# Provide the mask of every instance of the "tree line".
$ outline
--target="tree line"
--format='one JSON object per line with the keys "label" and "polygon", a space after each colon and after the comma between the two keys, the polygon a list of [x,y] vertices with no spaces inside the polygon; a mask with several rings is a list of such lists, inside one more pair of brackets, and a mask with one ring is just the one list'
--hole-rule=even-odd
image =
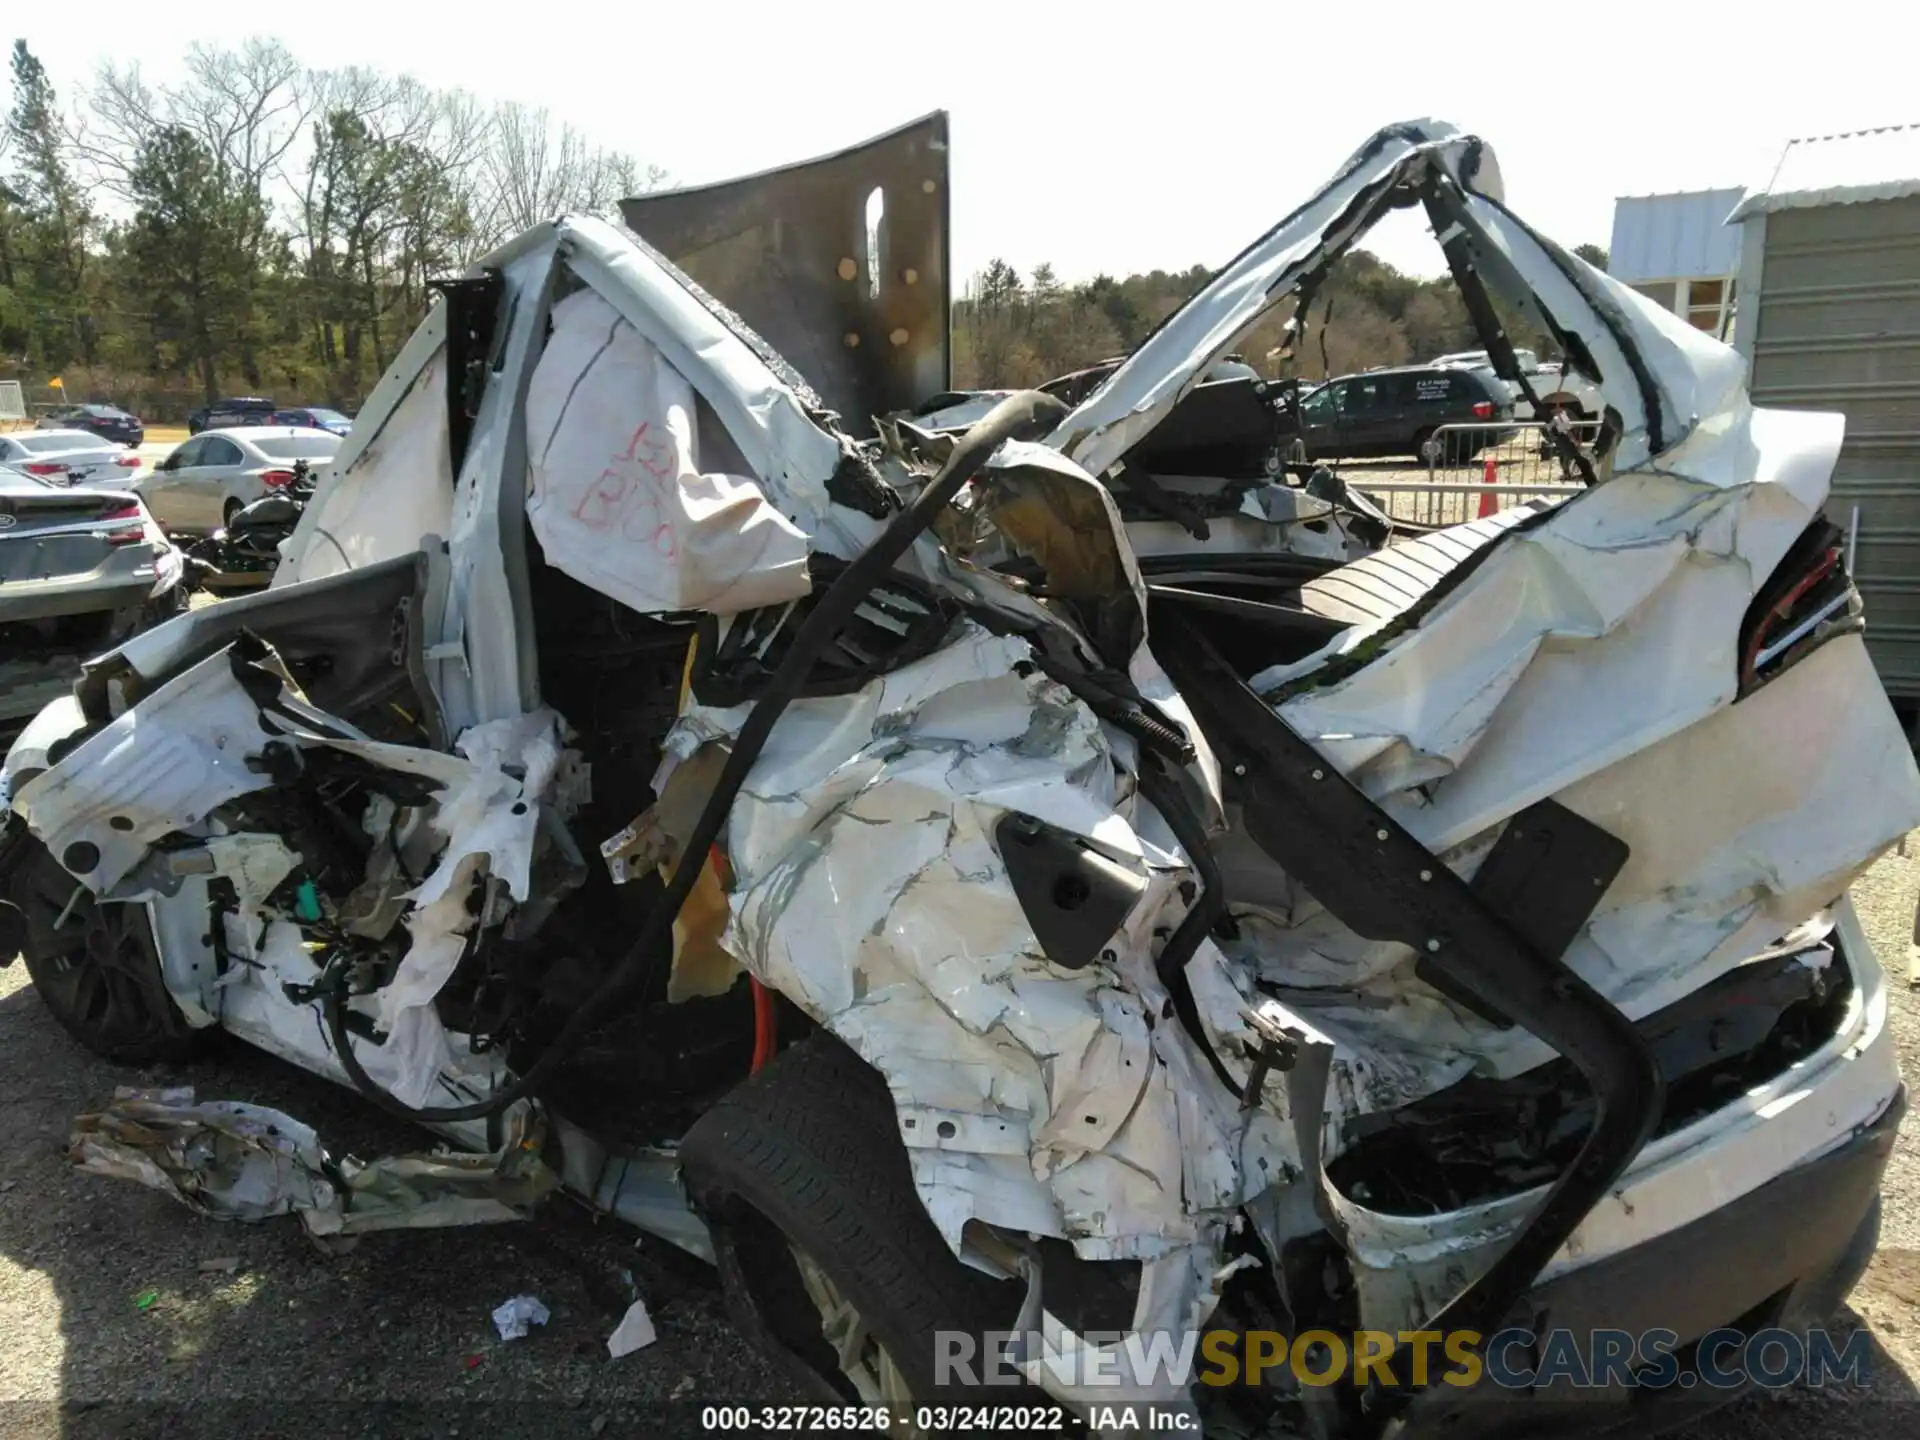
{"label": "tree line", "polygon": [[110,65],[66,96],[23,40],[12,45],[11,96],[0,138],[0,378],[23,378],[36,395],[57,374],[71,399],[115,400],[158,419],[225,391],[269,392],[285,402],[352,406],[368,390],[428,307],[431,281],[457,272],[511,235],[568,210],[617,218],[616,201],[660,184],[664,172],[596,143],[542,109],[492,102],[359,67],[329,71],[304,68],[280,42],[256,39],[238,47],[192,46],[178,82],[150,86],[135,65]]}
{"label": "tree line", "polygon": [[[1104,274],[1078,285],[1061,284],[1048,264],[1037,265],[1024,279],[1010,264],[996,258],[969,282],[954,309],[954,383],[958,389],[1031,386],[1132,350],[1163,320],[1206,284],[1213,274],[1204,265],[1173,272],[1159,270],[1118,279]],[[1403,274],[1368,251],[1355,249],[1337,261],[1314,299],[1304,346],[1288,358],[1285,373],[1315,380],[1381,366],[1423,361],[1453,351],[1481,348],[1459,292],[1450,277],[1424,279]],[[1237,341],[1240,356],[1264,373],[1279,374],[1293,311],[1284,304]],[[1543,359],[1558,357],[1550,339],[1523,318],[1501,309],[1503,322],[1517,345],[1532,349]],[[1604,248],[1582,244],[1574,252],[1603,270],[1609,260]]]}
{"label": "tree line", "polygon": [[[665,172],[601,145],[543,111],[362,68],[307,69],[279,41],[253,40],[237,47],[192,46],[177,82],[151,86],[135,65],[109,65],[65,94],[23,40],[12,45],[10,102],[0,134],[0,379],[17,378],[43,403],[57,374],[69,400],[110,400],[162,422],[222,393],[270,393],[283,402],[355,407],[428,308],[432,280],[457,273],[510,236],[565,211],[618,219],[617,201],[660,185]],[[954,385],[965,388],[1033,385],[1129,350],[1211,278],[1206,266],[1063,283],[1046,263],[1024,275],[997,259],[968,281],[954,307]],[[1478,345],[1452,281],[1405,276],[1366,251],[1350,252],[1316,297],[1309,340],[1288,371],[1312,379]],[[1266,318],[1239,345],[1247,361],[1272,373],[1289,316]],[[1605,252],[1582,246],[1578,252],[1604,266]]]}

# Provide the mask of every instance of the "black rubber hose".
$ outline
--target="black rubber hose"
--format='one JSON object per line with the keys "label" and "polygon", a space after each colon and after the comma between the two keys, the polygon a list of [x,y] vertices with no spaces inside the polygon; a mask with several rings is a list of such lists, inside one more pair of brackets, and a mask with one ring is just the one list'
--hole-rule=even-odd
{"label": "black rubber hose", "polygon": [[486,1099],[463,1105],[414,1108],[399,1100],[367,1074],[353,1050],[346,1024],[346,997],[341,987],[329,991],[322,1002],[336,1054],[350,1081],[380,1107],[403,1118],[426,1124],[483,1119],[534,1093],[619,1002],[673,924],[705,865],[740,789],[782,712],[803,688],[817,658],[909,547],[1004,441],[1039,437],[1053,429],[1068,412],[1060,401],[1036,390],[1009,395],[960,437],[945,464],[921,492],[824,592],[797,632],[789,650],[746,719],[669,882],[627,955],[523,1076]]}

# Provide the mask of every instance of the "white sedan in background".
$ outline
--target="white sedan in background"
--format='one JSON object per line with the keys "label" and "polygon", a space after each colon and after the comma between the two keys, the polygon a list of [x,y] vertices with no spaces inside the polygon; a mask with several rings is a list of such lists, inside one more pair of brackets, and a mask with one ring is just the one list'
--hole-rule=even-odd
{"label": "white sedan in background", "polygon": [[189,438],[144,476],[135,487],[160,524],[171,533],[209,533],[228,525],[241,507],[293,481],[295,463],[305,461],[315,472],[330,465],[342,441],[340,436],[316,429],[261,426],[207,431]]}
{"label": "white sedan in background", "polygon": [[81,485],[91,488],[128,489],[142,464],[137,453],[125,446],[75,428],[0,434],[0,473],[9,471],[55,486]]}

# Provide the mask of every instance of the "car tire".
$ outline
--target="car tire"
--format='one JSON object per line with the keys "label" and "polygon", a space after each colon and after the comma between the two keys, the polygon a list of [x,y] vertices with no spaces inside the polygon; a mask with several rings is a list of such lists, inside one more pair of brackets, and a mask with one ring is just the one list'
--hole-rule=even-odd
{"label": "car tire", "polygon": [[230,498],[224,503],[222,514],[222,529],[231,529],[238,514],[243,507],[242,502],[236,498]]}
{"label": "car tire", "polygon": [[[689,1194],[713,1230],[724,1287],[738,1323],[790,1370],[802,1370],[820,1398],[900,1406],[966,1390],[960,1383],[942,1384],[936,1357],[936,1335],[960,1330],[974,1336],[1012,1329],[1026,1288],[1020,1282],[992,1279],[955,1258],[918,1197],[890,1092],[882,1078],[835,1037],[816,1031],[727,1095],[688,1130],[680,1151]],[[824,1287],[845,1306],[848,1325],[836,1334],[820,1295]],[[864,1337],[863,1350],[843,1365],[847,1334]],[[995,1388],[995,1401],[1017,1398],[1021,1391]]]}
{"label": "car tire", "polygon": [[37,839],[19,839],[20,851],[0,877],[0,904],[14,911],[0,930],[18,933],[29,977],[52,1017],[87,1050],[115,1064],[142,1065],[185,1060],[202,1049],[210,1032],[192,1030],[164,987],[157,948],[145,906],[127,903],[101,903],[63,868]]}

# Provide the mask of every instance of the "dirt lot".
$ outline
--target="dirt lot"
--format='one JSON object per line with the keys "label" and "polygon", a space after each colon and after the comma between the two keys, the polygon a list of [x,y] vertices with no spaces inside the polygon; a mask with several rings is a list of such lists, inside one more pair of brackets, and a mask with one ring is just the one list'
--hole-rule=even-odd
{"label": "dirt lot", "polygon": [[[532,1225],[368,1236],[350,1256],[324,1259],[307,1245],[294,1221],[220,1226],[149,1190],[72,1173],[63,1157],[71,1117],[108,1097],[116,1083],[194,1083],[202,1095],[273,1104],[315,1124],[334,1146],[369,1155],[418,1145],[417,1133],[389,1122],[350,1095],[235,1044],[186,1070],[130,1074],[91,1059],[51,1023],[17,964],[0,972],[0,1307],[0,1437],[297,1436],[460,1436],[483,1440],[557,1440],[557,1436],[699,1434],[701,1403],[779,1398],[776,1379],[727,1320],[709,1271],[661,1245],[558,1200]],[[1882,1249],[1851,1303],[1877,1342],[1869,1392],[1789,1392],[1753,1399],[1687,1432],[1688,1440],[1780,1440],[1920,1434],[1920,1121],[1910,1114],[1888,1177]],[[1920,1073],[1920,1000],[1903,983],[1920,866],[1920,831],[1903,854],[1888,855],[1855,890],[1867,927],[1894,976],[1894,1024],[1909,1074]],[[609,1360],[603,1342],[628,1302],[628,1270],[661,1332],[657,1345],[619,1361]],[[553,1321],[524,1340],[502,1345],[487,1318],[495,1304],[527,1292],[551,1306]]]}

